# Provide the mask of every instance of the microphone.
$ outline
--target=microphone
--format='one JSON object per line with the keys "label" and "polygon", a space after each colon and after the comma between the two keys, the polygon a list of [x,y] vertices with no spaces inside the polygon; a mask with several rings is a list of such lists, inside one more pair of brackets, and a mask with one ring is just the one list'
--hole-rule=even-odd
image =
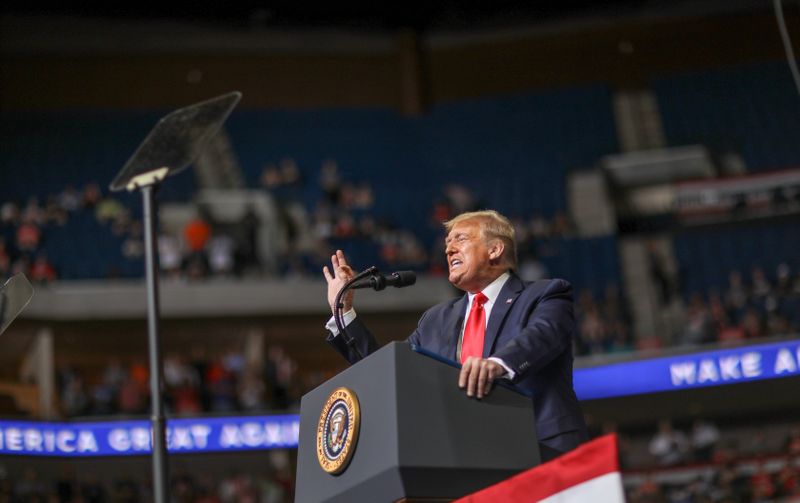
{"label": "microphone", "polygon": [[415,284],[416,280],[416,274],[412,271],[400,271],[394,272],[388,275],[384,275],[376,270],[373,273],[366,277],[357,280],[350,285],[350,289],[372,288],[377,291],[383,290],[388,286],[392,286],[398,288],[409,286]]}

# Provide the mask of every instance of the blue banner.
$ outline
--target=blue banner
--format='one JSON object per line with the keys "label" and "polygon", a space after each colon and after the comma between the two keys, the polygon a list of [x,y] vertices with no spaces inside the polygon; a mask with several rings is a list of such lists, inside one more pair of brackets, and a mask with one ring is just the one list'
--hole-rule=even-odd
{"label": "blue banner", "polygon": [[800,341],[782,342],[695,353],[678,356],[665,357],[579,369],[574,371],[574,386],[579,399],[586,400],[732,384],[767,379],[800,375]]}
{"label": "blue banner", "polygon": [[[151,448],[151,430],[149,420],[122,420],[121,421],[57,423],[26,421],[0,421],[0,454],[7,455],[46,456],[113,456],[150,454]],[[299,434],[299,415],[277,415],[273,416],[257,416],[213,418],[170,419],[167,424],[167,447],[171,454],[209,452],[225,452],[297,447]]]}

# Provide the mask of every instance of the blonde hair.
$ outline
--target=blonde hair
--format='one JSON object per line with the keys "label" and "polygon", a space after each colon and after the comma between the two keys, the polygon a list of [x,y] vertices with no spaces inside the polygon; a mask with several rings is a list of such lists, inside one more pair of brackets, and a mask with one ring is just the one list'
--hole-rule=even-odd
{"label": "blonde hair", "polygon": [[515,269],[517,265],[517,255],[515,233],[514,227],[506,217],[494,210],[483,210],[463,213],[447,221],[443,224],[448,234],[457,224],[476,219],[479,223],[483,237],[486,242],[496,239],[502,240],[504,246],[503,259],[510,268]]}

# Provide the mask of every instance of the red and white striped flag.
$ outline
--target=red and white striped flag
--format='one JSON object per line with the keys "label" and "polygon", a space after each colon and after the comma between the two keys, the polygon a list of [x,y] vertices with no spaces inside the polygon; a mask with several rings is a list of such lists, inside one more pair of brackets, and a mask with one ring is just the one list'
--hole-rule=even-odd
{"label": "red and white striped flag", "polygon": [[610,434],[591,441],[551,461],[526,471],[499,483],[460,499],[454,503],[526,503],[530,502],[569,503],[577,502],[610,503],[624,502],[625,498],[619,466],[616,435]]}

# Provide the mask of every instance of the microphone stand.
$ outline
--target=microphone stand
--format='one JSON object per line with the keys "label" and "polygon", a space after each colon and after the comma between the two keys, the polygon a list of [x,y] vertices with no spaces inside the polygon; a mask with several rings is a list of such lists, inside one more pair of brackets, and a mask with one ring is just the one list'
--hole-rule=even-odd
{"label": "microphone stand", "polygon": [[356,345],[356,341],[348,332],[344,322],[342,310],[344,306],[342,300],[344,295],[356,281],[368,276],[379,273],[377,267],[371,266],[355,276],[344,285],[336,295],[334,306],[334,319],[340,334],[343,338],[347,346],[357,355],[360,361],[364,356]]}

